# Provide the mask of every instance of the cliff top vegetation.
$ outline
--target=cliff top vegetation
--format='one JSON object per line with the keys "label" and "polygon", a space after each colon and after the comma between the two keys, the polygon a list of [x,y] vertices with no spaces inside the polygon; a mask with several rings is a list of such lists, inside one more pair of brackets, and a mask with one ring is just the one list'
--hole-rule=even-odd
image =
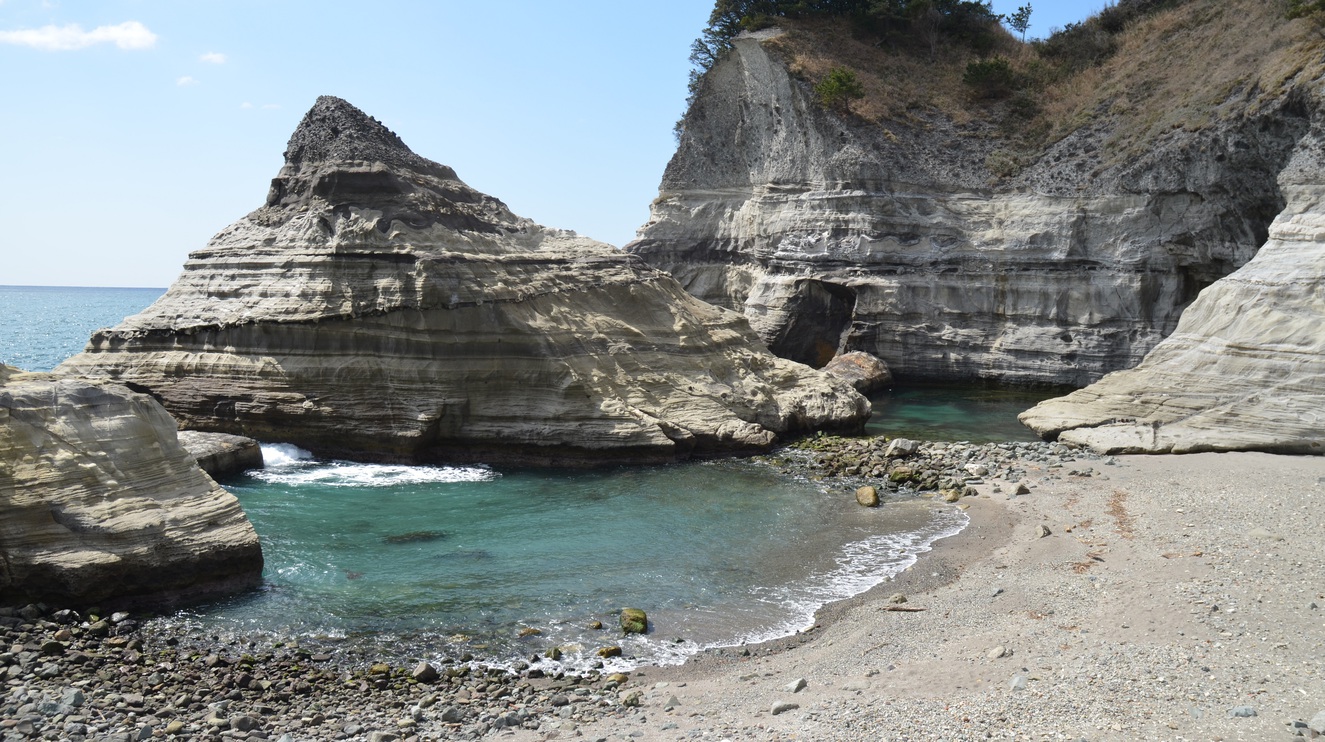
{"label": "cliff top vegetation", "polygon": [[1158,137],[1175,130],[1200,131],[1224,117],[1253,112],[1280,99],[1297,81],[1325,75],[1325,0],[1119,0],[1088,19],[1056,31],[1048,39],[1024,42],[1005,28],[988,3],[975,0],[717,0],[711,24],[693,47],[697,82],[739,32],[777,25],[787,32],[767,43],[783,58],[794,75],[816,86],[840,69],[850,73],[863,94],[838,111],[871,125],[925,127],[936,114],[973,131],[993,132],[1007,140],[1012,161],[1002,174],[1016,172],[1016,159],[1028,159],[1079,128],[1106,119],[1110,130],[1109,151],[1115,161],[1135,155]]}

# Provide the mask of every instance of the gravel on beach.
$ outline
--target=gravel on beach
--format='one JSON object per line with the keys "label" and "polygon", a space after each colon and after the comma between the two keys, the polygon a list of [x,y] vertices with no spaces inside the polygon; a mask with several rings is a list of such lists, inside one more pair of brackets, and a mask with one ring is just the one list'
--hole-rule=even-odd
{"label": "gravel on beach", "polygon": [[826,607],[814,628],[772,643],[708,651],[679,667],[647,667],[619,676],[541,677],[536,665],[514,674],[458,659],[449,664],[397,666],[318,653],[320,648],[144,631],[134,615],[97,616],[30,606],[0,609],[0,740],[107,740],[596,740],[1243,740],[1308,739],[1325,729],[1325,562],[1319,557],[1325,517],[1325,458],[1246,453],[1106,458],[1052,443],[917,444],[887,456],[889,440],[819,438],[768,458],[776,464],[842,491],[843,507],[859,507],[854,492],[861,485],[877,486],[884,498],[921,492],[965,509],[972,522],[904,573],[864,595]]}

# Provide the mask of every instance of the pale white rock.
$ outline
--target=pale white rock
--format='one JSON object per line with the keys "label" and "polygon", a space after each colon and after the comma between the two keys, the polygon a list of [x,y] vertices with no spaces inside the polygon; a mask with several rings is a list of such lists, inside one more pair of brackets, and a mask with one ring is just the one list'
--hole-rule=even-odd
{"label": "pale white rock", "polygon": [[1042,435],[1112,453],[1180,453],[1204,451],[1256,450],[1286,453],[1325,454],[1325,294],[1325,187],[1305,184],[1285,185],[1290,203],[1271,228],[1270,239],[1250,263],[1206,289],[1185,313],[1176,332],[1153,350],[1137,368],[1108,375],[1096,383],[1064,397],[1048,400],[1021,414],[1021,420]]}
{"label": "pale white rock", "polygon": [[0,365],[0,594],[7,600],[41,600],[57,604],[115,603],[138,600],[171,601],[245,588],[259,583],[263,564],[258,538],[236,499],[207,476],[177,440],[175,422],[155,400],[116,383],[17,371]]}
{"label": "pale white rock", "polygon": [[862,350],[883,359],[897,377],[1086,384],[1113,370],[1133,366],[1176,326],[1181,312],[1201,289],[1251,259],[1282,202],[1275,181],[1282,156],[1310,125],[1296,106],[1264,111],[1264,118],[1229,119],[1218,132],[1168,134],[1143,157],[1106,167],[1100,157],[1109,135],[1108,126],[1086,127],[1053,146],[1013,181],[999,181],[985,166],[987,156],[1004,144],[992,130],[961,126],[917,110],[911,121],[867,122],[826,111],[815,99],[811,80],[796,79],[780,55],[778,31],[742,36],[703,78],[647,222],[627,250],[668,271],[696,296],[742,312],[775,353],[819,367],[842,351]]}
{"label": "pale white rock", "polygon": [[822,428],[857,429],[868,416],[869,403],[843,382],[769,353],[741,316],[690,297],[671,277],[608,245],[516,217],[500,201],[467,187],[451,169],[413,154],[391,131],[342,100],[323,96],[293,134],[265,206],[223,230],[203,249],[191,255],[180,278],[157,303],[113,329],[95,334],[84,353],[67,361],[59,370],[122,379],[151,389],[184,427],[294,443],[321,455],[408,461],[470,460],[579,465],[621,461],[668,461],[698,453],[764,450],[785,435]]}

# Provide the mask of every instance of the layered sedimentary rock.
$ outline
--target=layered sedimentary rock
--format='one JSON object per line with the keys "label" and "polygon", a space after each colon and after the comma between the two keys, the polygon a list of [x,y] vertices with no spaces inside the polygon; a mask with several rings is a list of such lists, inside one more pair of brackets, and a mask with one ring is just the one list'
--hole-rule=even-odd
{"label": "layered sedimentary rock", "polygon": [[208,433],[197,431],[180,431],[178,437],[180,443],[196,460],[201,469],[215,479],[221,479],[239,474],[250,469],[263,468],[264,462],[260,444],[253,439],[221,433]]}
{"label": "layered sedimentary rock", "polygon": [[112,377],[149,388],[186,427],[295,443],[322,455],[413,461],[461,459],[559,464],[671,460],[697,453],[764,449],[784,434],[824,427],[857,427],[868,414],[868,403],[842,382],[768,353],[740,315],[691,298],[671,277],[609,246],[515,216],[499,201],[465,186],[451,169],[413,154],[394,133],[342,100],[320,97],[293,135],[264,206],[225,229],[188,260],[182,276],[157,303],[113,329],[95,334],[85,351],[59,370]]}
{"label": "layered sedimentary rock", "polygon": [[[1022,421],[1044,436],[1079,443],[1107,453],[1173,453],[1239,450],[1325,454],[1325,184],[1288,185],[1289,206],[1271,226],[1270,239],[1252,261],[1204,291],[1185,313],[1175,333],[1159,344],[1137,368],[1109,374],[1098,382],[1062,398],[1049,400],[1022,414]],[[1301,153],[1308,164],[1289,177],[1320,181],[1321,163],[1318,150]]]}
{"label": "layered sedimentary rock", "polygon": [[263,561],[257,537],[235,498],[209,478],[177,441],[175,422],[156,401],[116,383],[22,372],[0,365],[0,598],[9,603],[42,599],[55,604],[174,600],[239,589],[259,583]]}
{"label": "layered sedimentary rock", "polygon": [[1299,96],[1290,95],[1200,132],[1177,130],[1146,146],[1147,154],[1121,162],[1105,162],[1110,133],[1107,122],[1084,126],[1049,148],[1015,177],[1000,179],[990,172],[991,159],[1005,143],[995,126],[956,125],[937,114],[924,121],[871,122],[827,110],[816,100],[810,83],[791,74],[778,46],[778,30],[740,37],[703,79],[648,222],[627,250],[670,272],[695,296],[745,313],[763,340],[778,354],[820,367],[837,353],[861,349],[882,358],[899,378],[1086,384],[1110,371],[1133,366],[1176,326],[1182,311],[1201,289],[1250,260],[1284,202],[1275,177],[1311,122]]}

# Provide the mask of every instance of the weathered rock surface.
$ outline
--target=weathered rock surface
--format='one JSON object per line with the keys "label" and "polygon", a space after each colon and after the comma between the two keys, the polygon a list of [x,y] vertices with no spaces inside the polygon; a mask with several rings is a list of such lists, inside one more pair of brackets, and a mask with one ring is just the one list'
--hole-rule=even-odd
{"label": "weathered rock surface", "polygon": [[264,564],[257,536],[236,499],[207,476],[177,441],[175,422],[156,401],[116,383],[23,372],[0,365],[0,594],[7,604],[27,600],[110,604],[138,599],[167,600],[238,589],[257,584]]}
{"label": "weathered rock surface", "polygon": [[1110,134],[1107,123],[1086,126],[1054,145],[1014,178],[999,180],[986,164],[1003,141],[995,126],[963,125],[918,111],[910,119],[875,123],[826,111],[814,98],[811,83],[790,73],[775,30],[745,36],[709,71],[686,118],[678,151],[666,169],[650,218],[627,250],[666,270],[699,298],[744,312],[774,353],[819,367],[841,351],[862,350],[884,359],[897,377],[1084,385],[1113,370],[1131,367],[1176,327],[1180,314],[1201,289],[1247,262],[1264,241],[1268,225],[1285,203],[1275,178],[1311,121],[1298,96],[1290,95],[1199,132],[1174,131],[1149,145],[1144,156],[1115,163],[1104,162]]}
{"label": "weathered rock surface", "polygon": [[[1021,414],[1021,420],[1043,436],[1085,445],[1106,453],[1175,453],[1241,450],[1325,454],[1325,186],[1300,184],[1285,186],[1291,202],[1271,227],[1270,240],[1250,263],[1205,290],[1184,315],[1175,333],[1155,348],[1137,368],[1110,374],[1096,383],[1064,397],[1046,401]],[[1318,179],[1321,171],[1319,150],[1307,149],[1289,179]]]}
{"label": "weathered rock surface", "polygon": [[200,468],[214,479],[220,479],[238,474],[251,469],[262,468],[264,463],[260,444],[253,439],[220,433],[208,433],[197,431],[180,431],[178,435],[180,444],[196,459]]}
{"label": "weathered rock surface", "polygon": [[851,384],[859,393],[866,394],[885,388],[892,383],[893,379],[890,369],[882,360],[870,354],[859,351],[853,351],[836,356],[823,368],[824,372],[842,379]]}
{"label": "weathered rock surface", "polygon": [[186,427],[291,442],[323,455],[394,460],[477,460],[559,464],[671,460],[697,453],[767,449],[780,435],[823,427],[858,427],[868,415],[868,403],[842,382],[768,354],[740,315],[697,301],[666,274],[606,245],[515,216],[502,203],[463,184],[451,169],[413,154],[394,133],[342,100],[323,96],[309,112],[292,137],[265,206],[226,228],[187,261],[183,275],[157,303],[113,329],[95,334],[84,353],[64,363],[59,370],[122,379],[149,388]]}

